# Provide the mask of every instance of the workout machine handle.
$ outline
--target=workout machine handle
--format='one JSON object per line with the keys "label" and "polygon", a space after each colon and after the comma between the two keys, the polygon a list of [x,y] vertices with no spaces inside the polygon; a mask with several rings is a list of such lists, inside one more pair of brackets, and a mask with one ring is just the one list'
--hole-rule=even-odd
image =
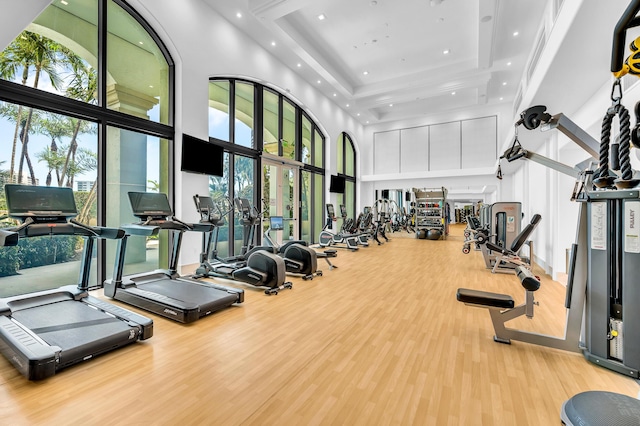
{"label": "workout machine handle", "polygon": [[626,33],[627,29],[640,26],[640,17],[636,16],[640,10],[640,0],[632,0],[616,25],[613,38],[612,47],[611,72],[616,73],[622,69],[624,64],[625,44]]}

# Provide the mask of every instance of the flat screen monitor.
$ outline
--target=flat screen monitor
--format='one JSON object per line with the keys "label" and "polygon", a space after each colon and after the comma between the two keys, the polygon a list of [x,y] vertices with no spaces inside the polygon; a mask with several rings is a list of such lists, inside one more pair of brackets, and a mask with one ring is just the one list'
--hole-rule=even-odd
{"label": "flat screen monitor", "polygon": [[274,230],[275,231],[283,230],[284,228],[284,221],[282,216],[270,216],[270,229]]}
{"label": "flat screen monitor", "polygon": [[77,215],[77,210],[72,189],[67,187],[55,187],[7,184],[5,190],[8,212],[11,217],[62,217],[69,218]]}
{"label": "flat screen monitor", "polygon": [[167,195],[163,193],[137,192],[129,192],[128,194],[131,206],[134,216],[144,219],[151,217],[164,218],[172,215],[172,210],[169,203]]}
{"label": "flat screen monitor", "polygon": [[343,193],[345,192],[346,180],[344,177],[335,175],[331,175],[330,178],[330,186],[329,191],[333,193]]}
{"label": "flat screen monitor", "polygon": [[185,134],[183,134],[182,143],[182,157],[181,170],[186,172],[217,176],[223,176],[224,172],[224,149],[220,146],[214,144]]}

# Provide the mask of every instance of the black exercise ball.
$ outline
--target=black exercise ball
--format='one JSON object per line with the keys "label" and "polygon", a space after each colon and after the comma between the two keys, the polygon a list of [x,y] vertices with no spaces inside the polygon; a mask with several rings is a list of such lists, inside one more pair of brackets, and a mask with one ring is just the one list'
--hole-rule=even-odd
{"label": "black exercise ball", "polygon": [[436,229],[431,229],[427,231],[426,238],[430,240],[438,240],[440,239],[442,235],[440,231]]}

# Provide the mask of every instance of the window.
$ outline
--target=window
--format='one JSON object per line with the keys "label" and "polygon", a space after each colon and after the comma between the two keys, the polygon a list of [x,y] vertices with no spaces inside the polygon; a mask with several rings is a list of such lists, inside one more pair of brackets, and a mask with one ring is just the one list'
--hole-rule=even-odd
{"label": "window", "polygon": [[[233,176],[234,184],[234,198],[245,198],[249,200],[253,203],[255,199],[254,186],[256,160],[240,155],[236,155],[234,159],[234,172]],[[234,216],[234,254],[241,253],[243,238],[247,230],[244,229],[240,215],[236,214]]]}
{"label": "window", "polygon": [[291,102],[284,100],[283,104],[282,133],[282,156],[291,159],[295,159],[297,138],[296,137],[296,107]]}
{"label": "window", "polygon": [[113,1],[108,1],[107,33],[107,93],[106,102],[108,108],[164,124],[170,124],[169,94],[170,66],[161,48],[146,28],[142,25],[126,10]]}
{"label": "window", "polygon": [[[246,196],[261,211],[263,207],[260,197],[270,180],[268,161],[273,161],[273,156],[282,157],[284,163],[290,163],[292,168],[288,189],[289,193],[287,199],[295,200],[292,204],[294,208],[288,211],[292,218],[299,219],[295,223],[297,234],[313,243],[322,228],[324,164],[324,137],[317,126],[303,110],[281,93],[257,83],[232,78],[219,77],[210,79],[209,90],[209,131],[210,141],[222,145],[229,156],[228,165],[229,173],[222,178],[211,178],[212,188],[229,188],[228,197]],[[221,232],[219,247],[229,246],[229,255],[238,254],[242,244],[243,229],[238,219],[229,215],[229,221],[235,224],[225,234]],[[319,209],[319,220],[315,217]]]}
{"label": "window", "polygon": [[234,142],[239,145],[251,148],[255,148],[253,135],[254,123],[254,85],[248,83],[236,82],[235,87],[235,114]]}
{"label": "window", "polygon": [[209,126],[209,136],[224,141],[230,142],[230,121],[229,117],[230,95],[230,81],[211,81],[209,84],[209,106],[208,110]]}
{"label": "window", "polygon": [[265,88],[263,91],[263,114],[262,118],[263,122],[263,150],[268,153],[275,155],[279,155],[279,138],[280,112],[279,95],[270,90]]}
{"label": "window", "polygon": [[223,160],[224,167],[223,177],[209,176],[209,192],[215,204],[219,206],[221,215],[227,214],[224,218],[224,225],[218,228],[217,243],[217,255],[222,258],[232,255],[229,249],[229,221],[233,214],[233,210],[229,202],[229,188],[230,154],[225,152]]}
{"label": "window", "polygon": [[[122,0],[53,2],[0,53],[0,89],[6,102],[0,103],[0,178],[2,185],[8,182],[36,185],[64,186],[73,188],[80,221],[93,225],[117,226],[131,220],[126,191],[132,185],[139,189],[172,192],[173,84],[173,63],[160,40],[145,22]],[[84,241],[70,237],[65,244],[52,245],[45,251],[29,250],[30,255],[17,263],[21,275],[11,274],[0,282],[0,295],[24,293],[36,290],[27,286],[15,287],[16,280],[37,273],[45,273],[49,276],[65,274],[74,276],[68,280],[62,276],[43,281],[51,288],[77,281],[78,252]],[[90,285],[98,286],[113,272],[114,247],[101,241],[97,247]],[[39,244],[37,238],[23,240],[22,244]],[[153,261],[153,265],[162,265],[162,252]],[[7,209],[1,191],[0,209]],[[8,250],[0,249],[0,256],[10,255]],[[135,258],[135,250],[131,249],[127,259]],[[154,244],[162,251],[162,239]],[[36,285],[43,280],[30,280],[30,285]],[[144,241],[142,245],[147,247],[154,242]],[[100,44],[104,32],[106,45]]]}
{"label": "window", "polygon": [[347,133],[342,132],[337,140],[337,167],[338,175],[345,177],[346,185],[344,194],[338,194],[337,200],[339,204],[345,205],[347,212],[349,218],[356,219],[356,193],[355,189],[356,179],[356,163],[355,150],[352,139]]}

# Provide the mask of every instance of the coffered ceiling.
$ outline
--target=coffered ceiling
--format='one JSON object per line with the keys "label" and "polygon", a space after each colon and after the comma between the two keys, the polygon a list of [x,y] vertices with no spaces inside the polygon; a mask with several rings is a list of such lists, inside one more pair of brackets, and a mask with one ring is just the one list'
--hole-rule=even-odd
{"label": "coffered ceiling", "polygon": [[338,104],[347,109],[364,125],[421,116],[445,111],[513,101],[527,59],[529,55],[547,2],[525,0],[204,0],[227,19],[263,46]]}

